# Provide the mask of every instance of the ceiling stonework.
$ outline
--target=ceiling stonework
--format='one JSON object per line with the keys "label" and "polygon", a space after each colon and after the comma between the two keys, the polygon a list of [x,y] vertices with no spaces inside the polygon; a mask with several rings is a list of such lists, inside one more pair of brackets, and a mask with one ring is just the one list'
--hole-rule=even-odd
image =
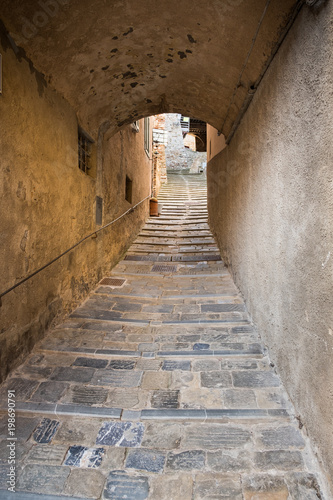
{"label": "ceiling stonework", "polygon": [[33,0],[25,3],[20,0],[2,0],[0,17],[16,44],[23,49],[38,71],[44,74],[47,82],[64,96],[76,110],[81,124],[94,136],[102,123],[108,121],[113,132],[141,117],[166,112],[176,112],[208,122],[228,136],[248,94],[249,88],[256,82],[279,39],[298,2],[294,0],[271,0],[241,79],[240,75],[268,0],[211,0],[207,2],[196,0],[129,0],[117,1],[97,0],[93,2],[85,0]]}

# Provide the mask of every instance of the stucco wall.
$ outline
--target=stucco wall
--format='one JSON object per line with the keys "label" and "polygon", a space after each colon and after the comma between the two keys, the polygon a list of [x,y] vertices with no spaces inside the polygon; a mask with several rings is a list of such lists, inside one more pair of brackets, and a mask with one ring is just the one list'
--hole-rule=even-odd
{"label": "stucco wall", "polygon": [[211,126],[212,125],[207,124],[207,161],[211,161],[210,160],[224,149],[226,145],[225,140],[225,138],[223,134],[218,135],[218,130]]}
{"label": "stucco wall", "polygon": [[333,121],[332,67],[333,33],[332,24],[333,2],[327,2],[312,10],[305,5],[270,67],[236,134],[228,147],[208,163],[209,218],[223,255],[237,283],[244,295],[251,314],[270,350],[271,356],[320,456],[331,484],[333,475],[333,306]]}
{"label": "stucco wall", "polygon": [[[104,224],[132,206],[124,200],[126,171],[134,180],[133,204],[148,196],[150,189],[150,161],[143,149],[143,123],[139,134],[133,133],[130,126],[113,138],[99,142],[104,148],[98,154],[98,171],[95,180],[78,169],[77,116],[67,102],[48,86],[42,76],[37,73],[21,51],[16,54],[3,33],[1,45],[3,60],[3,94],[0,98],[0,259],[1,263],[0,288],[2,292],[58,255],[98,227],[95,222],[95,206],[96,194],[104,198]],[[136,211],[96,238],[90,239],[37,276],[3,298],[0,310],[0,380],[6,376],[9,370],[18,364],[41,336],[54,318],[58,318],[74,308],[120,257],[140,229],[147,214],[148,206],[148,201]]]}

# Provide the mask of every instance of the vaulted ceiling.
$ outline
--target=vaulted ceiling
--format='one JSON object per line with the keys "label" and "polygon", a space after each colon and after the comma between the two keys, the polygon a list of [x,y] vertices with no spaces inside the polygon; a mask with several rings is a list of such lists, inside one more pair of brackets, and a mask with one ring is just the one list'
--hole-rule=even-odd
{"label": "vaulted ceiling", "polygon": [[17,45],[23,48],[37,69],[44,74],[47,82],[64,96],[76,110],[81,123],[94,135],[102,122],[109,121],[114,133],[124,125],[144,116],[165,112],[179,112],[208,122],[228,136],[232,129],[251,89],[259,79],[282,34],[301,2],[293,0],[177,0],[60,0],[32,0],[26,3],[19,0],[1,0],[0,16],[10,35]]}

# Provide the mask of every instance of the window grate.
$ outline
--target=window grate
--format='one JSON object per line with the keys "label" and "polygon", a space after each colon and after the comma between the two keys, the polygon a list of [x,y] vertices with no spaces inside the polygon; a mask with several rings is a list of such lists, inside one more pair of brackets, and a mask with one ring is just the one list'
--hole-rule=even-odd
{"label": "window grate", "polygon": [[91,167],[90,161],[93,141],[82,129],[79,129],[78,134],[78,162],[80,170],[88,174],[88,171]]}

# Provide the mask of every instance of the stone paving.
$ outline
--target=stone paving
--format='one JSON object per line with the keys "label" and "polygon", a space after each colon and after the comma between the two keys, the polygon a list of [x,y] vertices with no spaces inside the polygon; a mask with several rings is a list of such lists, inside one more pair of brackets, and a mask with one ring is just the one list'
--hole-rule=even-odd
{"label": "stone paving", "polygon": [[6,498],[8,466],[6,399],[8,390],[15,390],[17,417],[16,437],[17,479],[16,490],[26,498],[63,498],[152,500],[313,500],[324,499],[317,464],[304,431],[301,427],[266,349],[251,322],[242,298],[223,263],[207,223],[206,186],[204,176],[169,175],[169,183],[161,190],[162,214],[157,218],[150,218],[122,261],[113,270],[109,277],[118,280],[109,285],[101,283],[85,302],[66,320],[37,345],[26,361],[1,387],[0,446],[0,498]]}

